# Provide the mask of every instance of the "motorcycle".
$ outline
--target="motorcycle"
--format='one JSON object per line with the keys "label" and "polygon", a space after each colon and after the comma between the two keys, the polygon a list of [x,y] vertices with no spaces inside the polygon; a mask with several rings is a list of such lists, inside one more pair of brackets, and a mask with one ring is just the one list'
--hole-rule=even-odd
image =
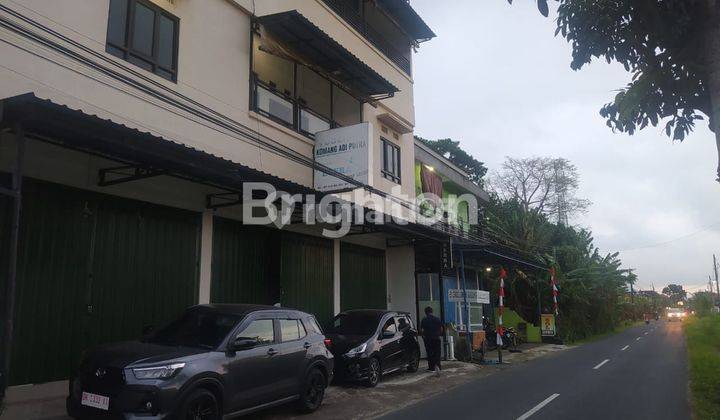
{"label": "motorcycle", "polygon": [[[510,349],[510,351],[517,351],[518,344],[521,344],[521,339],[515,328],[509,327],[504,327],[502,337],[501,335],[503,345],[500,347],[504,350]],[[484,328],[488,350],[493,350],[497,349],[497,331],[494,324],[489,319],[485,318],[484,321]]]}

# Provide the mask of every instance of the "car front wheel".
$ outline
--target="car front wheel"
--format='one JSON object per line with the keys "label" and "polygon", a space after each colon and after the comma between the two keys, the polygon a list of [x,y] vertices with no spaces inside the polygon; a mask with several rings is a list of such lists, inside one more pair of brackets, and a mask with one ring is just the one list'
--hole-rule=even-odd
{"label": "car front wheel", "polygon": [[420,357],[419,351],[418,349],[414,349],[411,355],[410,360],[407,366],[407,372],[408,372],[412,373],[417,371],[419,367]]}
{"label": "car front wheel", "polygon": [[375,387],[379,382],[382,374],[379,360],[376,357],[372,357],[369,362],[368,365],[367,379],[365,380],[365,384],[369,387]]}
{"label": "car front wheel", "polygon": [[181,416],[180,418],[184,420],[220,420],[220,412],[217,399],[213,393],[205,389],[197,389],[190,394],[185,400],[180,411]]}
{"label": "car front wheel", "polygon": [[318,369],[314,367],[308,374],[303,385],[299,402],[299,409],[303,412],[308,413],[313,412],[319,408],[322,403],[327,385],[327,381],[324,374]]}

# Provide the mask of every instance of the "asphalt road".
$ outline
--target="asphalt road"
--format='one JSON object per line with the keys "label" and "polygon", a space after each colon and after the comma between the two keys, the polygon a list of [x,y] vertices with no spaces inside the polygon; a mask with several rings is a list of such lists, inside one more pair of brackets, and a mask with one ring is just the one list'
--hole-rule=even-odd
{"label": "asphalt road", "polygon": [[455,388],[443,394],[387,415],[382,419],[431,419],[435,420],[488,418],[495,419],[631,419],[676,420],[691,419],[688,402],[687,363],[684,339],[680,323],[652,322],[648,326],[644,325],[628,329],[621,333],[531,362],[513,367]]}

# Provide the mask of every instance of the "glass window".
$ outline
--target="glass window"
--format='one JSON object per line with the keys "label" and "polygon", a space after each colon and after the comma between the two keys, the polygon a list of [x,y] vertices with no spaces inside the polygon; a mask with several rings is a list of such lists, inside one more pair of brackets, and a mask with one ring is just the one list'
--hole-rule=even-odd
{"label": "glass window", "polygon": [[159,19],[158,40],[158,64],[163,67],[170,69],[173,69],[174,59],[175,26],[175,22],[171,19],[164,15],[161,15]]}
{"label": "glass window", "polygon": [[261,113],[280,120],[285,123],[291,125],[294,123],[293,113],[294,109],[293,103],[265,87],[258,85],[256,88],[256,109]]}
{"label": "glass window", "polygon": [[317,133],[321,131],[327,130],[331,128],[330,123],[327,121],[305,109],[301,109],[300,114],[300,129],[305,133],[309,134],[313,136]]}
{"label": "glass window", "polygon": [[106,51],[111,54],[124,59],[148,71],[153,72],[168,80],[175,81],[177,74],[177,54],[178,20],[160,8],[151,3],[141,0],[110,0],[107,40]]}
{"label": "glass window", "polygon": [[309,109],[322,118],[329,120],[331,117],[331,82],[305,66],[298,66],[297,77],[298,101],[302,107]]}
{"label": "glass window", "polygon": [[153,45],[155,29],[155,12],[148,7],[138,2],[135,9],[134,25],[132,35],[132,49],[147,56],[152,56],[153,52]]}
{"label": "glass window", "polygon": [[393,334],[397,332],[397,327],[394,318],[389,318],[383,326],[382,331],[385,332],[392,332]]}
{"label": "glass window", "polygon": [[237,338],[243,338],[255,340],[259,344],[269,344],[274,342],[274,336],[273,321],[270,319],[254,320],[241,332],[237,336]]}
{"label": "glass window", "polygon": [[341,126],[347,126],[357,124],[362,122],[362,103],[340,88],[333,88],[333,120]]}
{"label": "glass window", "polygon": [[303,325],[296,319],[279,319],[281,334],[281,338],[282,342],[285,342],[297,340],[305,336],[306,332]]}
{"label": "glass window", "polygon": [[397,327],[399,331],[403,331],[407,330],[411,326],[408,318],[404,316],[396,317]]}
{"label": "glass window", "polygon": [[400,175],[400,150],[398,146],[383,138],[382,140],[383,154],[383,166],[382,173],[385,178],[397,183],[400,183],[401,178]]}
{"label": "glass window", "polygon": [[378,312],[373,311],[371,312],[359,312],[339,313],[334,319],[332,324],[328,329],[328,333],[331,333],[345,335],[370,335],[376,332],[381,316]]}
{"label": "glass window", "polygon": [[317,321],[314,317],[311,317],[307,319],[306,318],[305,325],[311,332],[318,334],[323,334],[322,330]]}
{"label": "glass window", "polygon": [[200,309],[189,309],[178,319],[158,330],[147,338],[148,342],[166,345],[196,347],[211,349],[216,348],[235,326],[240,319],[239,315],[219,313]]}
{"label": "glass window", "polygon": [[295,96],[294,87],[294,63],[274,55],[261,50],[261,38],[255,34],[253,41],[253,70],[258,80],[277,92],[291,98]]}
{"label": "glass window", "polygon": [[108,26],[108,42],[121,46],[125,45],[126,41],[126,34],[128,11],[128,0],[112,0],[110,3],[109,21]]}

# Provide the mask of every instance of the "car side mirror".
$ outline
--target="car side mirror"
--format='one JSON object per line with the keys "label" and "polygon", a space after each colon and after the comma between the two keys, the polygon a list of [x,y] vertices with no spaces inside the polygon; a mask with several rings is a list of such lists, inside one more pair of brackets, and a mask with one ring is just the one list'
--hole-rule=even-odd
{"label": "car side mirror", "polygon": [[250,349],[256,346],[257,340],[245,337],[238,337],[231,343],[230,349],[234,351],[238,351]]}
{"label": "car side mirror", "polygon": [[394,332],[385,330],[381,334],[381,338],[384,339],[394,338],[395,337],[395,333]]}
{"label": "car side mirror", "polygon": [[142,328],[142,335],[145,336],[149,335],[150,334],[155,331],[155,327],[152,325],[147,325]]}

